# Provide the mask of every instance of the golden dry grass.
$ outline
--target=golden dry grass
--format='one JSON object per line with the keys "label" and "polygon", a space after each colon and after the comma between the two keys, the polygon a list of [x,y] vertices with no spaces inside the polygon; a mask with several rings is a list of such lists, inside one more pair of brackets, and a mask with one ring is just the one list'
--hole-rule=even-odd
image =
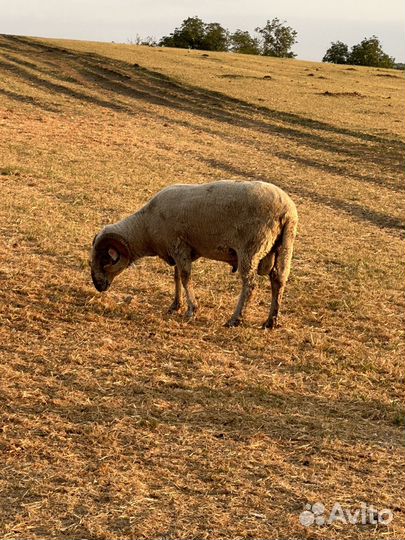
{"label": "golden dry grass", "polygon": [[[1,311],[1,475],[0,532],[3,539],[112,539],[135,538],[184,539],[403,538],[405,534],[403,507],[403,313],[404,77],[400,72],[240,56],[78,42],[46,41],[0,36]],[[202,260],[194,265],[194,281],[201,308],[197,320],[189,325],[179,316],[165,315],[173,294],[172,270],[157,260],[146,260],[119,278],[107,295],[97,295],[90,282],[87,260],[92,237],[101,226],[132,213],[160,188],[175,182],[203,182],[223,178],[258,178],[271,180],[291,194],[300,209],[300,229],[280,329],[267,334],[258,330],[268,311],[269,291],[265,279],[253,300],[246,327],[226,330],[222,325],[234,307],[240,284],[224,265]],[[319,501],[330,509],[335,502],[356,510],[362,501],[395,511],[389,527],[335,524],[305,529],[297,519],[305,504]]]}

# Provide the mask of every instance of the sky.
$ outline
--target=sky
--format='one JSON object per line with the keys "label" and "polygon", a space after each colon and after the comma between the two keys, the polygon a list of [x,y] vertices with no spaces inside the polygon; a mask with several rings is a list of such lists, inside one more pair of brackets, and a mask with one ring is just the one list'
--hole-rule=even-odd
{"label": "sky", "polygon": [[277,18],[284,20],[298,32],[298,42],[293,49],[298,59],[320,61],[332,41],[340,40],[351,46],[366,37],[377,36],[382,44],[383,50],[399,62],[405,62],[405,0],[250,0],[246,2],[235,0],[208,0],[204,2],[188,0],[0,0],[0,33],[86,40],[123,42],[134,41],[137,35],[159,38],[170,33],[187,17],[197,15],[207,22],[218,22],[232,31],[239,28],[253,32],[255,27],[265,25],[267,19]]}

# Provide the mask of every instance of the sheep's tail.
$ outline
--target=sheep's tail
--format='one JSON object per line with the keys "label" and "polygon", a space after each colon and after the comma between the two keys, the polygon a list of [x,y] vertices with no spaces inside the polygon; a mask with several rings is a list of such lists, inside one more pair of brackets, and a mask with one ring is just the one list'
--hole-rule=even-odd
{"label": "sheep's tail", "polygon": [[294,216],[287,216],[279,234],[276,239],[269,253],[264,258],[260,260],[258,267],[258,275],[269,275],[275,265],[276,265],[281,278],[286,281],[289,275],[293,250],[293,246],[297,230],[297,218],[295,214]]}

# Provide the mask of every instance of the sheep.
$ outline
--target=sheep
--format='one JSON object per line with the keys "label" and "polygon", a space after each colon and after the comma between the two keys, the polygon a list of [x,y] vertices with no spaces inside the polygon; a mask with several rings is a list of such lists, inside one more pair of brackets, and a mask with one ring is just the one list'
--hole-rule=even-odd
{"label": "sheep", "polygon": [[142,208],[127,218],[106,227],[94,237],[91,255],[91,274],[95,288],[100,292],[108,289],[114,278],[131,264],[143,257],[158,256],[174,268],[175,296],[169,312],[178,311],[181,307],[181,293],[183,284],[187,300],[187,319],[193,319],[197,309],[197,303],[190,280],[192,262],[201,257],[228,263],[234,272],[238,271],[242,281],[242,288],[237,306],[226,326],[233,327],[241,324],[245,310],[255,286],[255,274],[268,275],[271,284],[272,298],[269,316],[263,325],[264,329],[276,327],[282,296],[289,274],[298,220],[298,216],[295,204],[285,192],[273,184],[261,181],[247,181],[241,182],[228,180],[204,184],[178,184],[167,187],[158,193]]}

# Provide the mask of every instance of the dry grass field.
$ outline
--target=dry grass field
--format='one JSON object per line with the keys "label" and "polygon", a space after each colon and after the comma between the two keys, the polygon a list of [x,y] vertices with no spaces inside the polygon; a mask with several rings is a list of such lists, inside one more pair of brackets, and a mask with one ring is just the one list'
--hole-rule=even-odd
{"label": "dry grass field", "polygon": [[[405,538],[403,425],[404,340],[403,252],[405,127],[404,122],[405,83],[403,72],[223,54],[0,36],[0,287],[1,409],[0,538],[4,539],[211,539],[396,539]],[[297,203],[301,223],[279,329],[267,333],[259,329],[269,309],[269,283],[261,279],[244,326],[230,330],[222,326],[235,306],[240,284],[227,265],[204,260],[195,263],[193,277],[201,309],[194,323],[166,313],[173,294],[172,269],[159,260],[146,259],[118,278],[106,295],[95,292],[89,276],[88,255],[93,235],[104,225],[132,213],[161,188],[173,183],[206,182],[225,178],[270,180],[286,190]],[[336,501],[353,512],[363,503],[393,510],[392,524],[329,524],[304,527],[298,519],[306,504],[323,503],[329,512]]]}

